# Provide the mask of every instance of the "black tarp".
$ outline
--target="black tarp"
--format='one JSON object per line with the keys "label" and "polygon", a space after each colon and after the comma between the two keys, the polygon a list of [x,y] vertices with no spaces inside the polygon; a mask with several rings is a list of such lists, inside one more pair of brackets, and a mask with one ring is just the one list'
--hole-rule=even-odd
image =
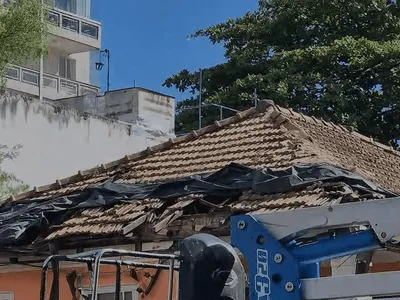
{"label": "black tarp", "polygon": [[19,201],[3,204],[0,208],[0,248],[29,245],[40,235],[47,232],[50,226],[60,224],[71,216],[75,212],[80,209],[114,205],[124,201],[133,201],[148,198],[166,199],[179,197],[191,194],[204,194],[210,199],[226,199],[239,196],[244,191],[250,191],[261,194],[267,194],[284,193],[303,189],[317,182],[326,181],[343,182],[356,189],[367,192],[377,192],[389,197],[399,196],[389,191],[378,187],[371,182],[356,174],[329,164],[319,164],[295,165],[283,171],[273,171],[267,168],[259,170],[252,169],[242,165],[233,163],[214,173],[196,175],[159,184],[144,184],[138,185],[107,182],[97,186],[88,188],[83,191],[46,200],[33,199],[28,201]]}

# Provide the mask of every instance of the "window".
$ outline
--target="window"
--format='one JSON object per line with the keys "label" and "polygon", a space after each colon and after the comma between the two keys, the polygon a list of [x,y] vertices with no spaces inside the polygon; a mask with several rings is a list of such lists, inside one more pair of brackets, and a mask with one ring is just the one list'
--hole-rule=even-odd
{"label": "window", "polygon": [[63,16],[62,19],[62,26],[63,28],[74,32],[79,33],[79,21],[73,18],[71,18],[67,16]]}
{"label": "window", "polygon": [[15,68],[11,66],[6,66],[5,69],[5,76],[8,78],[19,80],[20,76],[20,70],[19,68]]}
{"label": "window", "polygon": [[77,1],[75,0],[55,0],[55,7],[63,10],[66,11],[76,14],[77,6]]}
{"label": "window", "polygon": [[75,14],[76,14],[83,17],[90,18],[90,0],[45,0],[45,3],[51,6],[61,10]]}
{"label": "window", "polygon": [[59,76],[67,79],[76,80],[76,61],[73,59],[61,56],[60,58],[59,56]]}
{"label": "window", "polygon": [[[128,286],[121,286],[121,293],[120,300],[137,300],[138,298],[138,294],[136,290],[137,287],[135,285],[132,285]],[[115,298],[115,286],[112,286],[108,287],[99,287],[97,300],[114,300]],[[82,294],[87,295],[91,300],[91,292],[89,288],[85,288],[82,290]]]}
{"label": "window", "polygon": [[44,69],[44,72],[50,74],[54,75],[58,75],[59,73],[59,54],[49,49],[47,57],[44,57],[43,65]]}
{"label": "window", "polygon": [[39,71],[40,67],[40,61],[36,59],[31,59],[27,60],[21,61],[21,65],[25,68],[31,69],[32,70]]}
{"label": "window", "polygon": [[14,300],[14,293],[12,292],[6,292],[0,291],[0,300]]}
{"label": "window", "polygon": [[[45,73],[53,75],[62,77],[63,78],[72,80],[76,80],[76,61],[73,59],[66,56],[61,55],[57,53],[53,53],[52,51],[49,51],[48,56],[44,58],[43,65]],[[38,68],[34,68],[34,70],[38,70]],[[24,66],[28,67],[25,64]],[[29,68],[32,69],[32,67]]]}
{"label": "window", "polygon": [[93,38],[98,39],[98,27],[91,24],[85,23],[87,22],[82,22],[81,25],[81,30],[82,34],[86,35]]}
{"label": "window", "polygon": [[39,83],[39,73],[34,72],[26,70],[22,70],[22,80],[23,82],[35,85],[38,85]]}

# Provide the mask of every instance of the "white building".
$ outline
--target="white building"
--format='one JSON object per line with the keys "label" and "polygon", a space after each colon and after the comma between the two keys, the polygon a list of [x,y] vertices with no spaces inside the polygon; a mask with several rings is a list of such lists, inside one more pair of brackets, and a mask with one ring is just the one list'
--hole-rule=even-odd
{"label": "white building", "polygon": [[[51,7],[47,14],[50,25],[48,38],[49,42],[48,57],[44,57],[43,97],[50,100],[76,96],[99,91],[98,83],[94,83],[95,68],[94,63],[98,56],[98,52],[101,47],[101,23],[95,21],[90,18],[91,0],[43,0]],[[39,68],[39,61],[35,62],[28,62],[21,66],[12,65],[6,69],[7,83],[7,88],[13,90],[35,96],[39,96],[39,83],[40,79]]]}
{"label": "white building", "polygon": [[[0,167],[4,171],[11,173],[31,187],[40,186],[77,173],[78,171],[95,167],[105,163],[113,161],[167,141],[174,136],[166,124],[173,124],[174,106],[161,101],[144,102],[139,110],[135,110],[136,119],[143,120],[134,124],[93,114],[86,110],[82,111],[58,105],[56,101],[43,100],[15,93],[7,92],[0,96],[0,145],[19,148],[19,154],[14,160],[5,160]],[[149,108],[153,112],[149,116]],[[139,106],[133,104],[134,108]]]}
{"label": "white building", "polygon": [[19,148],[19,154],[15,159],[4,161],[0,167],[4,171],[11,173],[30,186],[39,186],[76,173],[80,170],[95,167],[109,161],[113,161],[167,141],[174,136],[175,101],[173,97],[141,88],[134,88],[112,91],[102,94],[98,85],[93,84],[93,78],[96,73],[95,66],[101,47],[101,24],[90,19],[90,0],[44,0],[51,7],[48,13],[48,20],[53,24],[50,28],[48,57],[44,57],[43,92],[43,101],[38,100],[40,75],[38,62],[27,62],[19,66],[10,65],[6,70],[8,92],[0,95],[0,145]]}

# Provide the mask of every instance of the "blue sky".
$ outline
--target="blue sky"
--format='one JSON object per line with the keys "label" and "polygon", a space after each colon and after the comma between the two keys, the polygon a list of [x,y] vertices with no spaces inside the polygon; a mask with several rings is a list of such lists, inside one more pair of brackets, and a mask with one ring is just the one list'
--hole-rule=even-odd
{"label": "blue sky", "polygon": [[[93,0],[92,18],[101,21],[103,25],[103,49],[108,48],[111,52],[110,76],[111,90],[133,86],[135,79],[136,85],[172,95],[179,101],[184,97],[173,88],[169,89],[161,86],[167,77],[185,68],[192,70],[208,67],[224,61],[223,51],[222,47],[217,45],[213,46],[207,39],[187,39],[188,35],[198,29],[217,24],[229,18],[241,17],[246,11],[255,10],[258,0],[119,0],[111,1],[99,0]],[[101,85],[104,90],[106,85],[106,72],[104,68],[101,74]]]}

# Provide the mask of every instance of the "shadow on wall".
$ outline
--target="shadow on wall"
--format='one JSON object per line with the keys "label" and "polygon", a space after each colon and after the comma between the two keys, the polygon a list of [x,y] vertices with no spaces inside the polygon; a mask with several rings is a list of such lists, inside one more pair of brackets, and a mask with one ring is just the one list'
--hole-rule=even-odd
{"label": "shadow on wall", "polygon": [[0,100],[0,116],[2,120],[6,120],[6,119],[11,117],[12,120],[14,120],[21,106],[21,102],[23,102],[24,113],[25,117],[25,122],[28,122],[29,112],[31,111],[35,114],[40,114],[50,123],[58,122],[62,126],[68,126],[69,119],[71,118],[72,114],[61,107],[55,105],[47,101],[39,102],[39,100],[23,95],[15,93],[10,92],[6,92],[1,95]]}
{"label": "shadow on wall", "polygon": [[4,121],[8,116],[14,119],[18,112],[21,102],[23,102],[25,120],[27,123],[29,116],[29,112],[31,111],[35,114],[40,114],[50,123],[58,123],[61,128],[68,125],[71,118],[76,122],[89,122],[91,117],[92,118],[100,119],[111,124],[117,123],[113,120],[112,120],[85,113],[80,113],[79,111],[59,105],[54,104],[52,101],[45,101],[47,100],[40,101],[37,99],[24,95],[7,91],[0,96],[0,116]]}

